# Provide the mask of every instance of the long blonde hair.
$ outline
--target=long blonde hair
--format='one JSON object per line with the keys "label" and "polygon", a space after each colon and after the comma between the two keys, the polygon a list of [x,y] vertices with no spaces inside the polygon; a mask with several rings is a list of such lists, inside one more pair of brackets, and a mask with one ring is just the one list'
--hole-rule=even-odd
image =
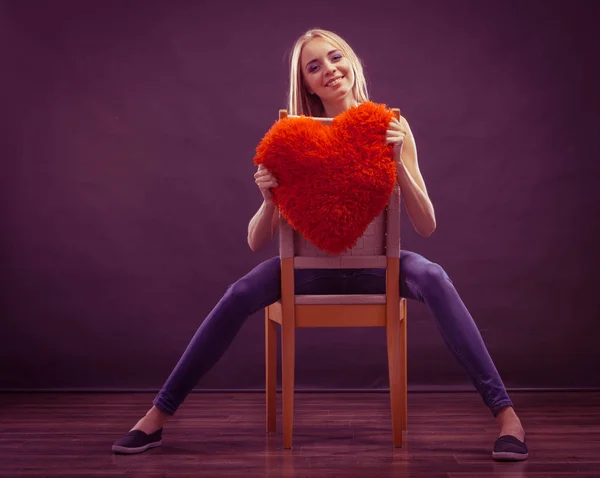
{"label": "long blonde hair", "polygon": [[349,61],[353,70],[355,79],[352,91],[358,104],[369,101],[366,79],[363,72],[362,63],[350,46],[343,38],[333,32],[321,29],[311,29],[297,39],[291,54],[290,69],[290,85],[288,101],[288,114],[292,115],[319,116],[324,116],[324,107],[318,96],[309,94],[304,83],[300,62],[301,52],[304,45],[314,38],[321,38],[333,44]]}

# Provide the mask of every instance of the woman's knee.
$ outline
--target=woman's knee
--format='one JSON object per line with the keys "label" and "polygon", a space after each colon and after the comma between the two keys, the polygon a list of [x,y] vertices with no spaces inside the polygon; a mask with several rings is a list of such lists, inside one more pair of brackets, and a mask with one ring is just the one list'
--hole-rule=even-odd
{"label": "woman's knee", "polygon": [[430,262],[424,266],[421,272],[419,281],[421,286],[425,289],[438,286],[443,285],[448,281],[451,282],[450,278],[443,268],[437,263]]}
{"label": "woman's knee", "polygon": [[239,279],[228,287],[227,295],[229,295],[230,299],[237,303],[241,302],[245,302],[252,297],[253,293],[253,286],[251,282],[243,277]]}
{"label": "woman's knee", "polygon": [[231,301],[237,304],[244,305],[251,308],[260,308],[266,302],[271,303],[277,300],[280,295],[280,268],[279,261],[274,258],[260,264],[249,273],[229,286],[227,292]]}
{"label": "woman's knee", "polygon": [[420,293],[425,293],[439,289],[439,287],[445,285],[445,282],[450,280],[448,275],[440,265],[426,260],[422,260],[417,263],[411,264],[416,267],[406,267],[404,273],[404,278],[407,283],[412,283],[414,287],[416,287]]}

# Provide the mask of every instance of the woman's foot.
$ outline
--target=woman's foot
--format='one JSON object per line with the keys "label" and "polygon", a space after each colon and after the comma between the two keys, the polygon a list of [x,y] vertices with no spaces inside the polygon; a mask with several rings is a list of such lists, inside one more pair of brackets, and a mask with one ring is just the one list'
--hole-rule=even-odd
{"label": "woman's foot", "polygon": [[498,412],[496,416],[496,420],[500,427],[499,436],[511,435],[523,442],[525,438],[525,432],[519,418],[512,407],[505,407]]}
{"label": "woman's foot", "polygon": [[139,430],[132,430],[126,435],[115,442],[112,446],[113,453],[118,454],[134,454],[143,452],[151,448],[157,447],[162,444],[162,428],[149,435]]}
{"label": "woman's foot", "polygon": [[162,429],[170,417],[153,406],[136,424],[127,434],[115,442],[112,447],[113,452],[119,454],[134,454],[143,452],[151,448],[157,447],[162,444]]}
{"label": "woman's foot", "polygon": [[519,419],[512,407],[505,407],[495,416],[500,428],[499,438],[495,442],[492,455],[494,460],[501,461],[525,461],[528,457],[528,448],[525,442],[525,432]]}
{"label": "woman's foot", "polygon": [[167,422],[170,416],[153,406],[146,414],[145,416],[141,418],[131,430],[139,430],[147,434],[151,434],[162,428]]}

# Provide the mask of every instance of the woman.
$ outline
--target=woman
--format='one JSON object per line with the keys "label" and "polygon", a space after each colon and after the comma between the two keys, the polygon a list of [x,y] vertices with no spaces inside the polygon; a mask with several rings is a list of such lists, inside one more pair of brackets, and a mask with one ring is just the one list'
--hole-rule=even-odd
{"label": "woman", "polygon": [[[280,298],[280,271],[279,258],[275,257],[262,263],[228,288],[223,297],[198,329],[180,360],[153,402],[153,407],[137,423],[128,434],[112,446],[115,453],[138,453],[161,444],[162,428],[200,379],[221,357],[248,316],[274,302]],[[446,273],[441,267],[411,251],[400,251],[401,295],[427,304],[450,351],[466,371],[499,425],[499,437],[494,446],[493,459],[519,461],[528,457],[523,428],[476,326]],[[360,61],[347,43],[334,33],[323,30],[310,30],[298,39],[292,53],[288,112],[293,115],[333,117],[369,99]],[[392,119],[387,132],[387,142],[394,145],[398,181],[407,210],[415,230],[424,237],[431,235],[436,227],[434,210],[418,167],[415,141],[406,118]],[[295,280],[297,294],[336,293],[382,293],[385,289],[385,273],[381,270],[297,270]],[[272,239],[278,227],[278,211],[272,201],[270,189],[278,187],[277,179],[261,166],[254,176],[264,200],[248,226],[248,245],[255,252]],[[340,291],[342,282],[346,288]]]}

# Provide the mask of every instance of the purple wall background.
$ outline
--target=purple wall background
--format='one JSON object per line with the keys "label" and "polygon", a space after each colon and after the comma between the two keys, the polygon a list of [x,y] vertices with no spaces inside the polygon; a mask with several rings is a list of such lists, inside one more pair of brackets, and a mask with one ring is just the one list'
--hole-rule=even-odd
{"label": "purple wall background", "polygon": [[[598,138],[598,42],[593,30],[600,9],[591,2],[540,1],[508,2],[324,2],[312,0],[289,5],[285,2],[176,2],[108,1],[4,2],[0,4],[3,112],[2,117],[1,232],[0,389],[68,388],[127,389],[159,388],[197,328],[230,283],[276,252],[276,244],[254,255],[246,245],[247,223],[261,202],[252,177],[254,148],[286,102],[288,53],[297,35],[316,25],[344,35],[365,62],[373,100],[401,108],[416,134],[421,168],[437,212],[438,229],[428,240],[417,236],[403,212],[403,246],[443,265],[477,322],[508,387],[599,387],[600,296],[595,271],[599,265],[597,221],[600,213]],[[297,380],[299,388],[374,388],[387,386],[384,334],[379,330],[348,329],[342,333],[325,330],[300,330],[298,341]],[[425,305],[409,302],[409,383],[414,387],[471,385],[444,345]],[[251,317],[220,363],[198,384],[201,389],[264,387],[263,314]]]}

